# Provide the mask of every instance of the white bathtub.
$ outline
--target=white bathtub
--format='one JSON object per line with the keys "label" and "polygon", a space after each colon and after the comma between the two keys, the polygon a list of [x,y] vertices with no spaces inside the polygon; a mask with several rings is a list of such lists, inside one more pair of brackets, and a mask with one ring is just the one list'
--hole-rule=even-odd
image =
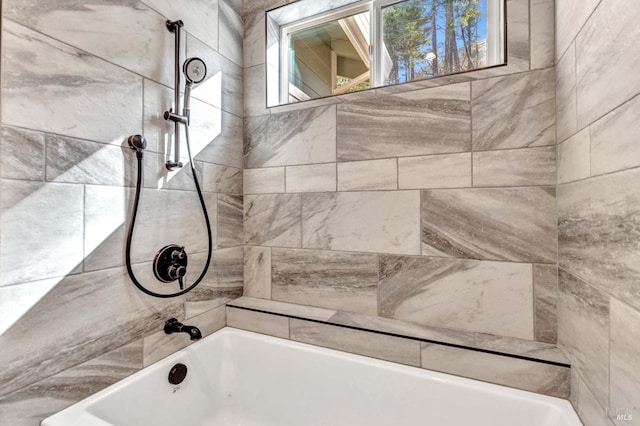
{"label": "white bathtub", "polygon": [[[44,420],[41,426],[194,426],[217,425],[304,426],[319,425],[332,426],[423,425],[446,426],[468,425],[481,426],[577,426],[581,424],[568,401],[462,378],[229,328],[225,329]],[[188,365],[188,375],[181,385],[171,385],[168,381],[169,369],[178,362]]]}

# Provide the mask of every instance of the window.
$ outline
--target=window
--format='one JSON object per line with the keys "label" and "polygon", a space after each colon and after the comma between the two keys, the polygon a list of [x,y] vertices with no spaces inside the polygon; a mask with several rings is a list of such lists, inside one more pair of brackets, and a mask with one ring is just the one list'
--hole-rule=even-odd
{"label": "window", "polygon": [[328,9],[340,1],[326,0],[324,10],[319,0],[302,0],[267,13],[268,31],[267,58],[268,106],[290,103],[362,90],[500,65],[504,63],[504,0],[369,0],[346,4],[349,0],[342,1],[342,8]]}

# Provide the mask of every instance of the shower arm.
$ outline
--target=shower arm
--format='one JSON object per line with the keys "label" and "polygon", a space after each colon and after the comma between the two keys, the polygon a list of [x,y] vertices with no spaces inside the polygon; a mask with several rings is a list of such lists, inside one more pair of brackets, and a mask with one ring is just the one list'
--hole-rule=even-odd
{"label": "shower arm", "polygon": [[172,109],[164,112],[164,119],[169,120],[174,122],[174,157],[175,161],[167,160],[165,164],[168,170],[172,170],[183,167],[180,157],[180,124],[188,124],[188,118],[179,114],[180,106],[180,74],[181,70],[180,65],[180,35],[183,24],[182,20],[166,21],[167,29],[175,34],[175,64],[174,87],[174,102],[175,114]]}

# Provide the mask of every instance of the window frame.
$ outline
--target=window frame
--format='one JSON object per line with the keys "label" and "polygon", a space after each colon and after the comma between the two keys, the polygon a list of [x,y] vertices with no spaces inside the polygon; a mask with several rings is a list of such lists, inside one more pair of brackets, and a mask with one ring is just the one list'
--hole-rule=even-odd
{"label": "window frame", "polygon": [[[370,44],[369,54],[370,62],[370,87],[366,90],[402,84],[445,76],[477,71],[497,66],[507,65],[507,45],[506,0],[487,0],[487,63],[494,64],[475,69],[412,80],[406,82],[383,85],[382,66],[383,27],[382,12],[383,8],[403,2],[408,0],[360,0],[335,9],[320,13],[281,25],[279,29],[278,94],[279,104],[266,106],[270,107],[298,103],[289,101],[290,67],[290,35],[301,30],[310,29],[325,23],[366,12],[370,13],[370,32],[369,36]],[[339,96],[338,94],[325,97]],[[321,98],[311,98],[310,100]]]}

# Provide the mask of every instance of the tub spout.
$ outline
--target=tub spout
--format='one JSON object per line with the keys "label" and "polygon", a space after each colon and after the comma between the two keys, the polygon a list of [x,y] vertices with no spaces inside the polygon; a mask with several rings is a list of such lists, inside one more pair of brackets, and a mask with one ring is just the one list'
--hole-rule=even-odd
{"label": "tub spout", "polygon": [[169,318],[165,323],[164,330],[166,334],[169,334],[183,332],[189,334],[191,340],[197,340],[203,337],[200,331],[197,327],[185,325],[180,322],[175,318]]}

